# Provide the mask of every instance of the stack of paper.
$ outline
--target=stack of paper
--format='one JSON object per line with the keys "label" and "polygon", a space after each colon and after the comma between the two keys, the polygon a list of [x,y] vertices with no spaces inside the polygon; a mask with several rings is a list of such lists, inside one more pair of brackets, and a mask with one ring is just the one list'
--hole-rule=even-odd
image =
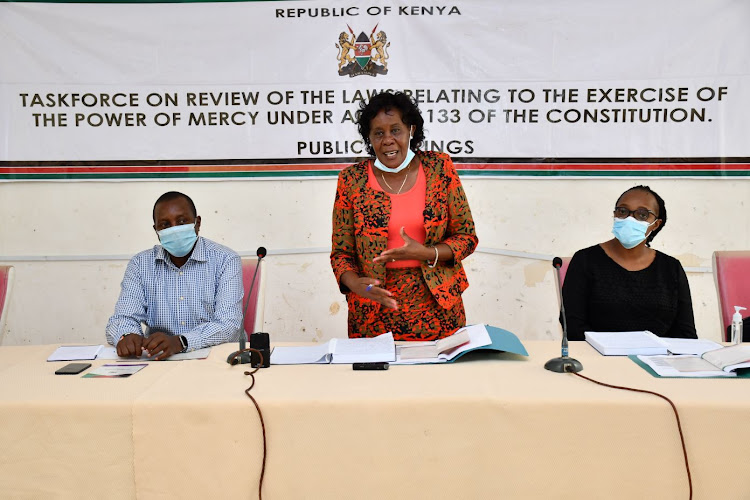
{"label": "stack of paper", "polygon": [[585,332],[585,340],[603,355],[665,355],[668,351],[668,346],[665,341],[649,331],[632,331],[628,332]]}

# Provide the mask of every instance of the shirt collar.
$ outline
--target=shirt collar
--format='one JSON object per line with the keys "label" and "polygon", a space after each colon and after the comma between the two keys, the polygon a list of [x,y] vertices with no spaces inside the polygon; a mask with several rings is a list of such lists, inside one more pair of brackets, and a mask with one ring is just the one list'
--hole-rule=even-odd
{"label": "shirt collar", "polygon": [[[198,235],[197,241],[188,260],[188,262],[192,260],[204,262],[208,260],[207,253],[205,246],[204,239]],[[156,248],[155,260],[161,260],[167,262],[171,262],[168,252],[161,245],[157,245]]]}

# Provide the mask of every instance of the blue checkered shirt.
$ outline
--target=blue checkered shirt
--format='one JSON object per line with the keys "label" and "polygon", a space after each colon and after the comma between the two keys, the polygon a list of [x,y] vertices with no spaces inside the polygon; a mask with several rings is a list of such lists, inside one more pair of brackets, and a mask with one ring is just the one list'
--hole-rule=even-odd
{"label": "blue checkered shirt", "polygon": [[106,326],[106,337],[109,344],[116,345],[125,333],[142,333],[141,323],[145,323],[148,331],[162,331],[174,335],[184,335],[188,342],[189,351],[226,342],[239,340],[238,334],[241,330],[243,289],[241,260],[238,254],[226,247],[204,238],[199,237],[190,257],[181,268],[175,266],[162,246],[157,245],[134,256],[129,262],[121,286],[121,292],[114,311]]}

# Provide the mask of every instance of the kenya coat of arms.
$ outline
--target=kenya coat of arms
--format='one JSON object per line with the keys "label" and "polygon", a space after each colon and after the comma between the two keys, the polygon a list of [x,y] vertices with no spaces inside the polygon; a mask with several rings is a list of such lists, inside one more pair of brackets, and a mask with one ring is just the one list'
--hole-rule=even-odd
{"label": "kenya coat of arms", "polygon": [[350,33],[341,32],[339,36],[339,43],[335,44],[338,51],[338,75],[352,77],[362,75],[376,76],[388,74],[387,61],[389,57],[387,49],[391,46],[386,34],[383,30],[376,33],[378,25],[374,27],[369,37],[363,32],[356,36],[350,26],[346,25]]}

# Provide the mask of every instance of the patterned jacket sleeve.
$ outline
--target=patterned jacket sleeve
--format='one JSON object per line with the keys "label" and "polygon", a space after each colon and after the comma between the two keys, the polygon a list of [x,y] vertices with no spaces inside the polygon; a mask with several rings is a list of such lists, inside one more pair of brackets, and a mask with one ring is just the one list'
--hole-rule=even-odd
{"label": "patterned jacket sleeve", "polygon": [[448,192],[449,218],[447,236],[442,242],[450,247],[454,256],[454,262],[460,262],[473,253],[478,243],[475,227],[468,201],[460,179],[449,156],[444,163],[445,172],[449,179]]}
{"label": "patterned jacket sleeve", "polygon": [[340,281],[342,275],[348,271],[359,273],[356,255],[352,201],[349,197],[348,178],[346,169],[339,174],[337,188],[332,217],[332,248],[330,259],[335,276],[343,294],[349,291]]}

